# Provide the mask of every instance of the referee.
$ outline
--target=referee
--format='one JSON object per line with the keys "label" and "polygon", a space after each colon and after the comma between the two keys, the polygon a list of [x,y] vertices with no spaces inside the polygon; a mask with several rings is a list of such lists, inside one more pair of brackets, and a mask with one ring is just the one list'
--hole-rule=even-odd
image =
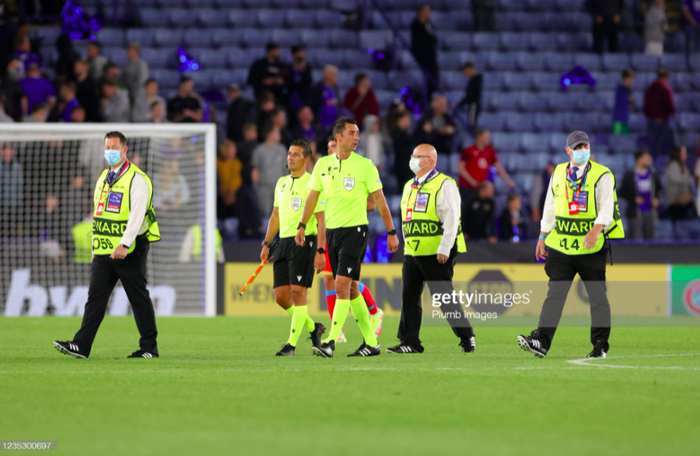
{"label": "referee", "polygon": [[131,354],[128,358],[151,358],[159,356],[156,339],[157,330],[153,305],[147,288],[146,265],[149,243],[160,240],[159,229],[152,203],[153,188],[150,178],[127,159],[126,137],[121,133],[114,131],[106,134],[104,157],[111,167],[102,172],[97,182],[94,195],[94,214],[92,238],[93,242],[90,284],[82,324],[72,341],[54,341],[55,348],[60,352],[79,358],[89,357],[94,339],[105,314],[109,299],[116,284],[120,279],[129,300],[140,335],[140,349]]}
{"label": "referee", "polygon": [[[624,239],[624,231],[619,212],[614,176],[608,168],[590,160],[591,150],[589,136],[581,131],[574,131],[567,138],[566,151],[570,158],[570,162],[557,165],[552,175],[546,197],[542,220],[540,237],[536,249],[536,259],[546,259],[545,270],[550,280],[548,294],[542,309],[537,330],[532,331],[530,336],[519,335],[517,339],[521,348],[541,358],[545,357],[549,350],[562,313],[569,290],[577,273],[586,287],[590,302],[591,318],[591,341],[594,349],[588,354],[588,358],[605,358],[608,351],[611,322],[610,307],[606,292],[606,253],[609,248],[605,239]],[[548,254],[544,246],[549,247]]]}
{"label": "referee", "polygon": [[319,273],[325,268],[325,233],[323,207],[325,203],[321,197],[314,210],[315,215],[308,221],[308,233],[305,246],[297,246],[294,239],[308,192],[308,185],[311,175],[305,171],[311,156],[311,149],[308,143],[300,138],[291,143],[287,157],[287,166],[291,173],[280,178],[275,186],[273,210],[269,222],[260,257],[263,262],[269,259],[271,242],[279,231],[280,237],[278,251],[274,254],[273,283],[275,300],[292,318],[289,340],[276,355],[281,356],[293,356],[303,327],[311,332],[312,347],[321,346],[321,337],[326,327],[320,323],[316,323],[308,316],[307,291],[313,284],[314,270]]}
{"label": "referee", "polygon": [[387,248],[393,253],[398,249],[398,240],[389,209],[384,196],[378,170],[369,159],[359,156],[354,152],[359,141],[359,129],[355,120],[350,118],[341,118],[335,122],[332,133],[337,143],[337,153],[320,158],[316,164],[308,186],[310,190],[296,237],[296,244],[304,245],[306,228],[322,191],[326,197],[325,212],[327,235],[328,253],[336,285],[337,300],[333,314],[331,331],[327,341],[313,351],[317,356],[332,357],[335,349],[335,344],[351,307],[365,341],[356,351],[348,356],[376,356],[380,354],[380,347],[373,330],[366,304],[359,290],[360,270],[367,246],[368,238],[367,197],[371,194],[388,230]]}
{"label": "referee", "polygon": [[[453,295],[452,281],[458,254],[467,251],[461,227],[461,199],[456,183],[452,178],[436,171],[437,151],[430,144],[421,144],[414,149],[409,166],[416,176],[405,184],[401,204],[402,227],[404,238],[404,250],[402,308],[398,337],[402,341],[399,345],[386,349],[389,354],[422,353],[424,349],[419,338],[422,316],[421,298],[425,282],[429,281],[431,294]],[[442,303],[441,310],[448,320],[456,336],[460,338],[460,345],[464,353],[475,352],[474,332],[459,303]]]}

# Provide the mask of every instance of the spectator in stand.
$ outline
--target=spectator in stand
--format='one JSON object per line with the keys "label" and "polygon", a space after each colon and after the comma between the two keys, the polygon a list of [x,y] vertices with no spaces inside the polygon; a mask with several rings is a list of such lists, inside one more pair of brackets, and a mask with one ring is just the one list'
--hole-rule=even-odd
{"label": "spectator in stand", "polygon": [[217,169],[219,184],[217,218],[221,220],[227,219],[235,216],[235,210],[236,194],[242,183],[242,171],[243,165],[236,155],[237,151],[236,145],[233,141],[226,139],[219,147],[219,155],[217,159]]}
{"label": "spectator in stand", "polygon": [[130,108],[128,93],[125,89],[119,88],[115,83],[105,80],[102,84],[102,98],[100,104],[100,113],[104,122],[113,123],[124,123],[129,122]]}
{"label": "spectator in stand", "polygon": [[700,50],[700,0],[683,0],[682,4],[682,8],[684,19],[684,30],[686,34],[687,46],[687,52],[695,52]]}
{"label": "spectator in stand", "polygon": [[[429,73],[435,82],[439,84],[439,70],[437,60],[437,49],[438,41],[431,23],[430,24],[431,8],[426,3],[417,8],[417,15],[411,26],[411,52],[421,67]],[[430,99],[436,88],[433,83],[429,83],[427,96]]]}
{"label": "spectator in stand", "polygon": [[310,106],[313,111],[319,128],[322,132],[323,137],[328,136],[335,122],[340,114],[338,103],[340,96],[340,91],[337,85],[338,75],[338,67],[331,65],[324,66],[323,80],[316,85],[312,90],[310,96]]}
{"label": "spectator in stand", "polygon": [[635,100],[631,90],[632,85],[634,81],[635,74],[632,69],[626,69],[622,71],[622,80],[617,89],[615,99],[615,104],[613,112],[613,126],[612,130],[614,135],[628,135],[630,131],[629,124],[629,114],[630,106],[635,107]]}
{"label": "spectator in stand", "polygon": [[264,91],[258,99],[257,119],[256,117],[258,128],[258,136],[262,138],[264,132],[271,121],[271,116],[275,109],[276,109],[275,98],[272,92]]}
{"label": "spectator in stand", "polygon": [[256,99],[260,98],[264,91],[270,91],[274,96],[277,104],[285,104],[287,96],[286,90],[287,88],[287,80],[289,69],[286,64],[280,61],[281,52],[279,46],[275,43],[268,43],[266,47],[266,55],[253,63],[250,69],[247,81],[254,89]]}
{"label": "spectator in stand", "polygon": [[357,122],[360,129],[363,129],[363,119],[368,115],[380,116],[380,111],[379,104],[375,93],[371,87],[371,81],[369,77],[366,73],[358,73],[355,77],[355,86],[348,91],[344,100],[344,106],[353,116]]}
{"label": "spectator in stand", "polygon": [[254,149],[252,159],[253,173],[259,175],[256,185],[256,189],[260,204],[262,218],[268,217],[272,213],[274,190],[277,180],[287,172],[286,165],[287,150],[280,143],[280,133],[279,128],[271,126],[264,133],[265,142],[260,144]]}
{"label": "spectator in stand", "polygon": [[27,68],[27,77],[19,83],[27,98],[28,111],[22,113],[24,117],[31,113],[34,105],[42,103],[45,103],[52,107],[56,101],[56,93],[53,86],[49,81],[42,77],[39,67],[36,63],[31,63]]}
{"label": "spectator in stand", "polygon": [[168,120],[172,122],[187,123],[198,122],[202,122],[203,114],[202,105],[199,98],[193,95],[194,89],[194,81],[190,78],[186,76],[182,76],[179,82],[179,87],[177,95],[170,99],[167,104]]}
{"label": "spectator in stand", "polygon": [[292,46],[292,64],[287,77],[287,81],[289,97],[287,105],[291,116],[308,103],[309,95],[313,82],[312,69],[306,58],[306,51],[304,47],[300,46]]}
{"label": "spectator in stand", "polygon": [[158,120],[158,124],[166,121],[167,104],[164,98],[159,95],[159,83],[154,79],[150,77],[145,83],[138,96],[133,104],[132,113],[132,122],[152,122],[153,120],[152,113],[153,103],[157,102],[161,105],[162,111],[162,119]]}
{"label": "spectator in stand", "polygon": [[8,115],[5,111],[5,100],[3,96],[0,96],[0,123],[14,123],[14,119]]}
{"label": "spectator in stand", "polygon": [[142,96],[142,89],[148,79],[149,71],[148,63],[140,58],[141,45],[136,42],[130,42],[127,47],[127,54],[128,60],[123,69],[122,73],[122,77],[128,91],[129,97],[132,104],[140,96]]}
{"label": "spectator in stand", "polygon": [[462,215],[462,226],[465,233],[465,237],[467,241],[474,241],[487,240],[491,243],[496,243],[497,239],[495,233],[495,215],[494,188],[490,182],[486,181],[479,185],[478,193],[472,196],[466,203]]}
{"label": "spectator in stand", "polygon": [[39,68],[41,65],[41,61],[38,56],[31,51],[31,43],[28,36],[17,36],[15,39],[15,49],[13,55],[21,62],[22,77],[26,76],[26,72],[31,64],[35,64]]}
{"label": "spectator in stand", "polygon": [[76,96],[81,105],[86,109],[87,122],[98,122],[102,121],[100,113],[100,99],[99,97],[100,91],[95,80],[89,74],[89,66],[85,60],[79,59],[74,63],[74,74],[77,86]]}
{"label": "spectator in stand", "polygon": [[243,139],[237,143],[237,155],[244,167],[251,164],[253,152],[259,143],[258,140],[258,129],[256,124],[252,123],[244,123],[242,129],[243,135]]}
{"label": "spectator in stand", "polygon": [[59,119],[65,122],[72,122],[72,113],[74,109],[81,105],[76,97],[76,84],[73,82],[67,82],[62,84],[59,90],[59,95],[61,100],[57,105],[57,113],[59,113]]}
{"label": "spectator in stand", "polygon": [[298,124],[294,131],[294,135],[295,139],[303,139],[309,143],[317,143],[317,136],[313,126],[314,116],[312,110],[307,106],[303,106],[298,113]]}
{"label": "spectator in stand", "polygon": [[626,172],[623,179],[619,194],[628,204],[626,212],[628,232],[628,239],[638,239],[642,237],[647,240],[654,239],[656,226],[658,221],[658,212],[659,200],[662,190],[661,182],[657,173],[652,167],[652,158],[648,151],[642,150],[635,153],[635,168]]}
{"label": "spectator in stand", "polygon": [[150,112],[150,118],[149,123],[168,123],[165,115],[165,109],[164,105],[161,101],[157,100],[151,103]]}
{"label": "spectator in stand", "polygon": [[[700,159],[697,159],[695,165],[694,174],[696,189],[696,210],[698,215],[700,216]],[[698,146],[696,154],[700,158],[700,139],[698,142]]]}
{"label": "spectator in stand", "polygon": [[74,123],[85,123],[86,121],[86,114],[85,110],[82,106],[78,106],[72,111],[71,116],[71,122]]}
{"label": "spectator in stand", "polygon": [[56,79],[59,84],[67,81],[71,79],[74,71],[74,63],[81,58],[79,53],[74,50],[73,43],[69,36],[62,33],[57,39],[56,44],[56,48],[59,56],[55,65]]}
{"label": "spectator in stand", "polygon": [[[23,204],[24,177],[23,165],[15,160],[15,152],[12,146],[6,144],[2,146],[0,157],[0,206],[1,214],[5,215],[13,208],[18,208]],[[3,216],[3,223],[10,218]]]}
{"label": "spectator in stand", "polygon": [[7,59],[6,65],[1,75],[3,82],[17,82],[21,81],[24,77],[24,69],[22,64],[18,58],[13,55]]}
{"label": "spectator in stand", "polygon": [[648,120],[648,127],[647,132],[650,144],[650,151],[653,157],[655,157],[668,154],[675,144],[674,132],[670,124],[672,118],[674,118],[676,113],[676,108],[673,91],[669,84],[670,74],[668,70],[663,68],[658,71],[658,77],[650,86],[645,93],[644,104],[644,113]]}
{"label": "spectator in stand", "polygon": [[228,89],[228,97],[230,102],[227,113],[227,138],[233,141],[239,141],[243,139],[242,126],[248,122],[255,122],[255,104],[251,101],[243,97],[238,84],[231,84]]}
{"label": "spectator in stand", "polygon": [[697,218],[697,214],[693,201],[692,186],[694,183],[694,179],[685,163],[687,158],[687,151],[685,146],[674,146],[670,159],[664,172],[665,182],[665,201],[669,215],[674,226],[678,220]]}
{"label": "spectator in stand", "polygon": [[494,148],[490,145],[490,131],[477,128],[475,132],[475,143],[463,150],[457,166],[459,175],[459,184],[462,201],[468,201],[478,190],[483,182],[488,180],[491,165],[495,167],[499,175],[510,188],[514,188],[515,184],[509,176],[507,172],[503,167]]}
{"label": "spectator in stand", "polygon": [[535,224],[534,232],[539,231],[539,224],[543,213],[546,196],[546,189],[549,188],[549,183],[551,179],[551,176],[558,162],[556,157],[551,157],[548,162],[544,170],[540,174],[535,174],[530,191],[529,201],[532,213],[532,220]]}
{"label": "spectator in stand", "polygon": [[495,14],[496,0],[472,0],[472,8],[474,20],[474,31],[495,31]]}
{"label": "spectator in stand", "polygon": [[153,203],[155,210],[164,212],[175,211],[182,206],[187,204],[191,196],[190,188],[185,177],[180,171],[180,162],[176,159],[169,159],[165,163],[160,173],[156,174],[156,178],[153,187]]}
{"label": "spectator in stand", "polygon": [[274,127],[278,128],[280,132],[281,139],[281,143],[285,148],[289,147],[294,138],[293,138],[292,134],[287,127],[287,118],[285,110],[278,108],[274,109],[270,116],[270,124]]}
{"label": "spectator in stand", "polygon": [[103,75],[104,67],[108,63],[108,59],[101,54],[102,50],[102,46],[100,42],[96,41],[89,41],[87,49],[87,61],[89,68],[89,76],[96,81],[100,79]]}
{"label": "spectator in stand", "polygon": [[46,122],[47,116],[50,109],[46,103],[37,103],[32,106],[32,110],[30,115],[23,117],[22,122],[27,123],[42,123]]}
{"label": "spectator in stand", "polygon": [[472,131],[477,127],[478,117],[481,111],[481,103],[483,87],[483,76],[477,72],[476,65],[472,62],[468,62],[462,67],[462,71],[469,80],[466,89],[465,97],[458,104],[459,107],[466,106],[468,113],[468,124]]}
{"label": "spectator in stand", "polygon": [[11,57],[7,65],[5,75],[0,83],[0,96],[4,101],[4,112],[15,121],[20,121],[22,117],[22,112],[27,112],[28,108],[28,103],[27,98],[19,83],[21,79],[15,79],[20,77],[19,72],[21,65],[17,58]]}
{"label": "spectator in stand", "polygon": [[624,8],[624,0],[588,0],[587,4],[587,8],[593,16],[593,51],[599,54],[603,54],[604,50],[604,42],[607,40],[609,52],[614,53],[618,52],[618,37],[622,12]]}
{"label": "spectator in stand", "polygon": [[[405,104],[398,98],[393,100],[385,117],[382,127],[385,140],[391,144],[393,141],[393,133],[396,127],[398,119],[405,113],[407,113]],[[410,117],[409,119],[409,126],[410,124]]]}
{"label": "spectator in stand", "polygon": [[527,227],[522,209],[522,202],[520,196],[510,193],[507,198],[507,207],[501,212],[499,220],[499,236],[501,240],[506,240],[510,242],[515,243],[527,238]]}
{"label": "spectator in stand", "polygon": [[401,111],[397,115],[392,135],[394,154],[394,173],[398,180],[399,188],[403,188],[402,186],[409,180],[414,178],[414,174],[411,170],[409,164],[416,142],[410,132],[410,121],[409,114],[405,111]]}
{"label": "spectator in stand", "polygon": [[382,171],[384,159],[384,152],[383,137],[380,130],[380,120],[378,116],[370,114],[365,117],[365,121],[358,145],[357,151],[360,155],[370,159],[380,172]]}
{"label": "spectator in stand", "polygon": [[645,19],[645,31],[644,36],[646,45],[645,54],[659,57],[663,55],[663,49],[665,34],[668,28],[668,22],[666,18],[666,13],[665,0],[653,0],[653,3],[648,7]]}
{"label": "spectator in stand", "polygon": [[432,99],[431,108],[426,112],[421,120],[420,128],[425,132],[425,125],[430,124],[430,132],[426,132],[429,138],[429,144],[433,145],[440,154],[450,154],[452,151],[456,123],[450,114],[448,114],[448,105],[447,98],[443,95],[439,94],[435,94]]}

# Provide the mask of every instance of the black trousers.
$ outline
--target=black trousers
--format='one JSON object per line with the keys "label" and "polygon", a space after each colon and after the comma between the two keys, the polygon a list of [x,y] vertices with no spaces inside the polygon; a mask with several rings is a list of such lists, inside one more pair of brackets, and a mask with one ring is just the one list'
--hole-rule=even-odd
{"label": "black trousers", "polygon": [[553,249],[549,249],[545,267],[545,271],[550,279],[548,294],[543,306],[539,321],[537,337],[545,348],[549,349],[561,317],[564,305],[570,288],[576,274],[580,276],[586,288],[590,301],[591,321],[591,342],[595,345],[597,341],[601,341],[605,350],[609,348],[608,341],[611,329],[611,314],[610,307],[606,292],[606,265],[607,245],[600,251],[593,254],[581,255],[567,255]]}
{"label": "black trousers", "polygon": [[[420,352],[424,350],[419,337],[423,311],[421,303],[423,289],[426,281],[439,283],[431,283],[431,293],[452,293],[453,289],[452,282],[458,252],[455,244],[448,260],[445,264],[440,264],[437,259],[437,255],[429,256],[405,256],[402,273],[403,282],[402,299],[402,309],[398,337],[402,342],[410,345]],[[461,304],[444,304],[440,307],[443,313],[450,312],[459,317],[448,320],[456,336],[463,340],[474,336],[473,328],[465,317]]]}
{"label": "black trousers", "polygon": [[139,344],[141,349],[154,354],[158,354],[156,339],[157,331],[154,308],[147,288],[146,267],[147,256],[150,246],[146,240],[138,240],[134,251],[126,256],[123,260],[114,260],[106,256],[96,256],[91,266],[91,275],[87,301],[81,327],[73,339],[83,353],[88,356],[99,327],[105,315],[109,300],[117,281],[120,279],[130,303],[140,336]]}
{"label": "black trousers", "polygon": [[619,24],[614,23],[613,19],[605,19],[601,24],[594,21],[593,28],[593,52],[600,54],[604,54],[604,42],[607,38],[608,46],[608,50],[610,53],[614,53],[618,52],[618,44]]}

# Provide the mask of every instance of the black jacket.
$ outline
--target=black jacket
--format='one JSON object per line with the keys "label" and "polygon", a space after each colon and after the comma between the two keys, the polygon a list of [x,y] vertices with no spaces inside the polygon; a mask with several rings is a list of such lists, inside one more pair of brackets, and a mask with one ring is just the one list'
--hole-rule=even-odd
{"label": "black jacket", "polygon": [[586,10],[594,16],[600,16],[610,21],[615,15],[621,15],[624,8],[624,0],[588,0],[586,6]]}
{"label": "black jacket", "polygon": [[227,138],[237,142],[243,140],[242,127],[243,123],[256,123],[256,112],[254,103],[242,97],[239,97],[230,104],[228,108],[227,121]]}
{"label": "black jacket", "polygon": [[478,74],[470,78],[466,90],[465,97],[460,101],[459,106],[467,104],[475,103],[480,104],[481,102],[483,83],[483,75]]}
{"label": "black jacket", "polygon": [[426,67],[435,66],[437,61],[437,46],[438,42],[431,24],[427,21],[424,25],[415,19],[411,26],[411,38],[412,36],[411,50],[417,61],[422,65]]}
{"label": "black jacket", "polygon": [[467,235],[469,240],[481,240],[495,235],[494,225],[495,221],[495,203],[493,199],[487,198],[483,199],[476,195],[466,203],[462,217],[464,231]]}
{"label": "black jacket", "polygon": [[[637,204],[635,200],[637,196],[637,185],[635,175],[635,169],[626,172],[623,178],[622,184],[619,191],[619,196],[628,202],[626,213],[626,217],[636,217],[637,213]],[[651,171],[652,187],[652,193],[653,197],[660,198],[662,190],[662,185],[657,172],[652,167]]]}
{"label": "black jacket", "polygon": [[[499,236],[501,240],[512,240],[515,235],[514,225],[512,223],[510,212],[506,206],[500,215],[499,222]],[[521,210],[520,215],[520,220],[517,226],[518,228],[518,235],[520,240],[526,239],[527,237],[525,220]]]}

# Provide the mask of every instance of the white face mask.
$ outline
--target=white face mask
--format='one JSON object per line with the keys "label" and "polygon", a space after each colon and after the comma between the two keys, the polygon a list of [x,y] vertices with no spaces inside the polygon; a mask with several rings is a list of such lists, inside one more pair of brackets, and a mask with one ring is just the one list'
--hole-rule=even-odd
{"label": "white face mask", "polygon": [[409,164],[410,169],[415,173],[419,172],[424,168],[419,165],[422,158],[411,157]]}

